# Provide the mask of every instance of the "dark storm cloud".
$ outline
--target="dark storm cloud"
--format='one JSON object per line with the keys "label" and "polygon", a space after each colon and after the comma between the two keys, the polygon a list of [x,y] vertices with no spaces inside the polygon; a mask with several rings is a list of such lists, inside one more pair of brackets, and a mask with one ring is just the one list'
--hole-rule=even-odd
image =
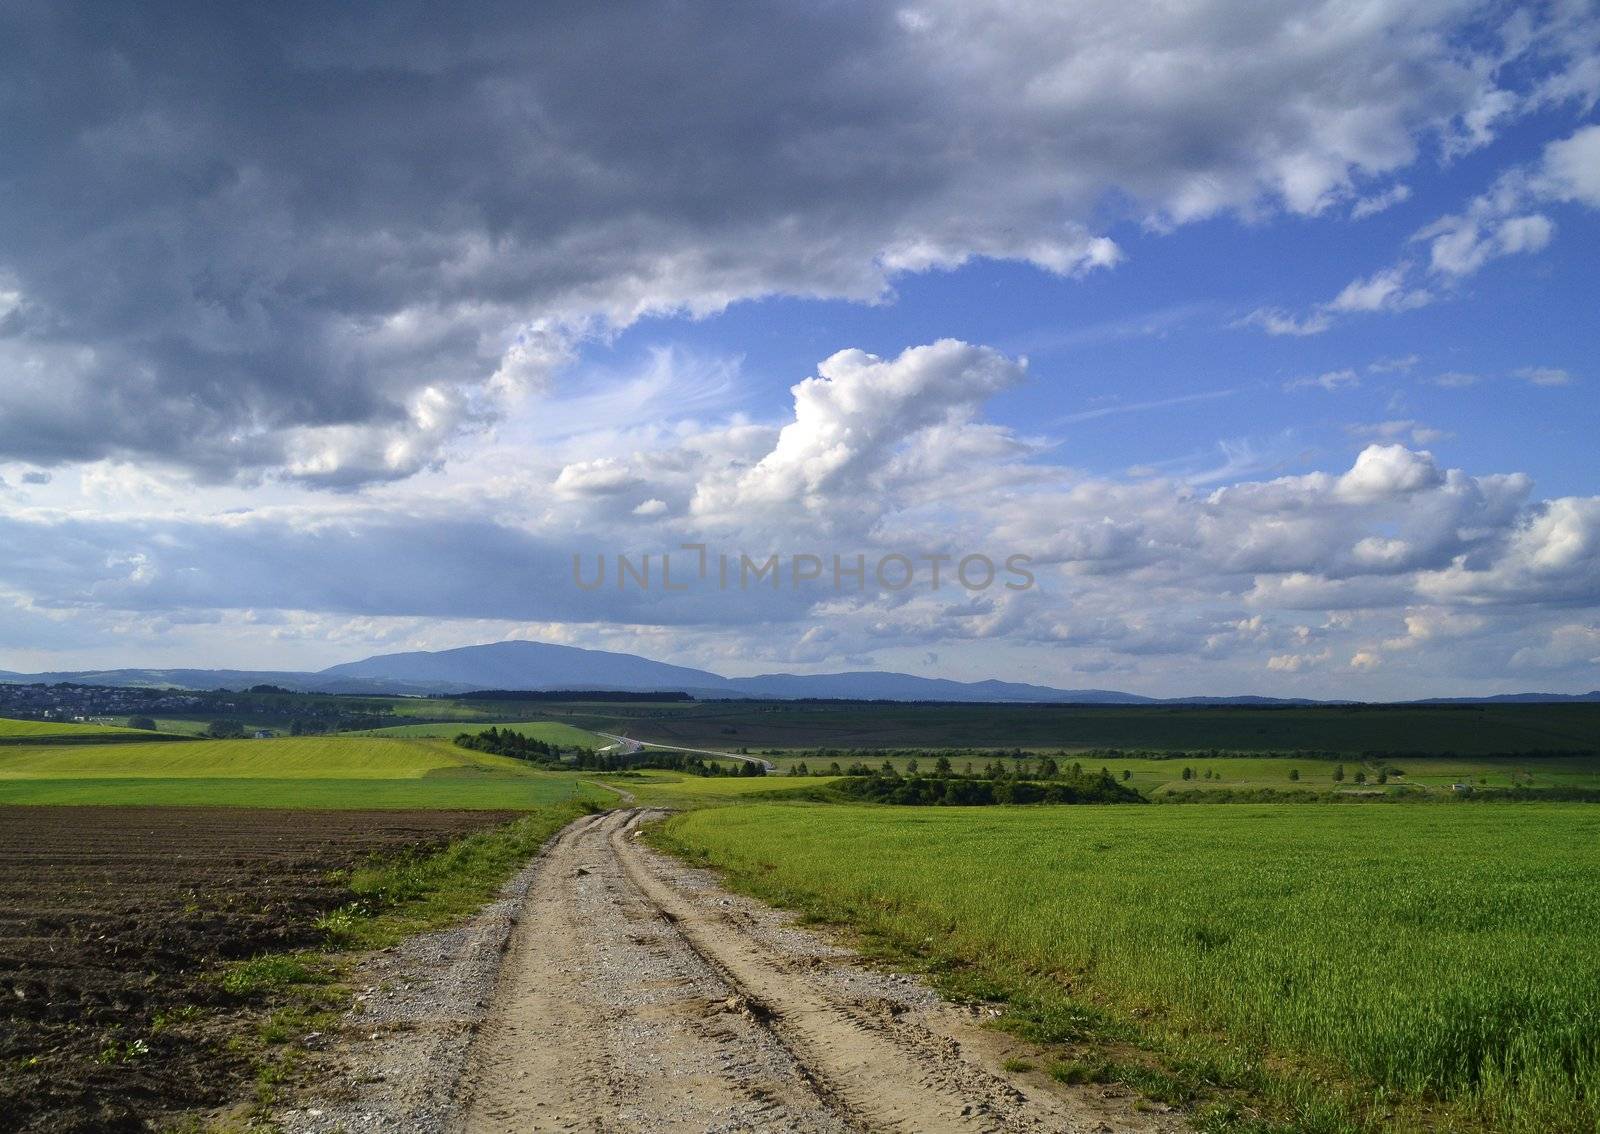
{"label": "dark storm cloud", "polygon": [[336,487],[407,475],[436,460],[441,444],[496,412],[488,392],[534,384],[587,327],[625,325],[646,311],[703,310],[767,292],[871,297],[890,274],[992,254],[1069,272],[1115,261],[1115,249],[1080,226],[1113,192],[1172,222],[1268,200],[1305,212],[1348,190],[1352,170],[1387,171],[1412,159],[1416,131],[1445,124],[1493,92],[1485,71],[1440,39],[1472,6],[1399,4],[1354,27],[1312,4],[1275,11],[1226,2],[1164,23],[1121,5],[1008,5],[1003,19],[975,5],[898,10],[872,5],[502,4],[475,0],[457,5],[9,5],[0,16],[0,457],[48,465],[111,455],[180,464],[213,479],[275,471]]}

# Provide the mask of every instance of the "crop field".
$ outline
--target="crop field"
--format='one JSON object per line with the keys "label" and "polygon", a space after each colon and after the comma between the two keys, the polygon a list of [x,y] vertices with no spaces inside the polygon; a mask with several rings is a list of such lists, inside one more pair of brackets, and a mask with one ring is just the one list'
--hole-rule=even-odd
{"label": "crop field", "polygon": [[708,860],[761,897],[864,927],[941,966],[975,967],[992,984],[1019,994],[1057,1039],[1099,1021],[1220,1081],[1254,1085],[1291,1113],[1294,1130],[1349,1129],[1352,1122],[1389,1129],[1593,1130],[1600,1118],[1600,810],[1577,804],[1499,804],[1353,808],[1310,804],[1179,808],[901,809],[769,804],[691,811],[669,821],[660,837],[668,846]]}
{"label": "crop field", "polygon": [[0,1128],[35,1131],[137,1130],[163,1113],[230,1102],[248,1074],[248,1062],[230,1049],[244,992],[216,980],[220,964],[319,942],[315,919],[349,901],[351,893],[336,873],[396,851],[423,852],[513,817],[493,812],[296,813],[120,808],[0,808],[0,1069]]}
{"label": "crop field", "polygon": [[693,704],[541,705],[541,715],[558,718],[582,728],[621,733],[642,740],[704,748],[798,749],[1013,747],[1041,749],[1210,750],[1249,752],[1329,751],[1354,754],[1371,751],[1462,756],[1563,751],[1595,752],[1600,745],[1600,703],[1530,705],[1245,707],[1019,705],[944,705],[764,702],[707,702]]}
{"label": "crop field", "polygon": [[348,735],[411,738],[432,738],[451,739],[462,733],[476,734],[492,727],[515,732],[527,737],[564,748],[578,747],[596,749],[610,745],[610,741],[594,733],[559,722],[503,722],[454,722],[402,725],[367,731]]}
{"label": "crop field", "polygon": [[324,808],[456,808],[502,810],[526,809],[569,799],[602,799],[608,794],[580,782],[578,775],[539,771],[513,759],[464,750],[444,740],[338,736],[248,740],[159,742],[134,745],[28,746],[0,749],[0,803],[57,804],[115,804]]}
{"label": "crop field", "polygon": [[0,718],[0,745],[51,743],[105,743],[118,740],[142,741],[152,738],[150,732],[97,724],[84,724],[48,721],[19,720]]}

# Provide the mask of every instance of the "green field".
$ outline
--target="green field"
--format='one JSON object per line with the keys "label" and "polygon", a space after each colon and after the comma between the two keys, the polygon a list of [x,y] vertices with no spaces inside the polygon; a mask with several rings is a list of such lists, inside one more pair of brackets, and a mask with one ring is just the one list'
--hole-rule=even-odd
{"label": "green field", "polygon": [[[1573,755],[1538,758],[1512,757],[1412,757],[1363,763],[1358,758],[1324,759],[1236,756],[1182,758],[1108,757],[1085,761],[1090,771],[1106,767],[1120,782],[1127,771],[1129,784],[1150,798],[1177,792],[1213,790],[1310,790],[1320,792],[1377,790],[1380,769],[1397,767],[1404,775],[1390,775],[1388,791],[1421,788],[1431,793],[1448,792],[1452,784],[1463,782],[1487,788],[1600,788],[1600,756]],[[808,757],[773,757],[778,769],[774,782],[787,782],[789,769],[804,762],[812,773],[825,771],[831,761]],[[952,762],[958,773],[970,762],[980,771],[990,758],[957,756]],[[902,774],[908,774],[908,757],[897,756],[887,760]],[[933,760],[925,756],[917,761],[923,775],[932,771]],[[861,758],[874,771],[885,761],[875,755]],[[1356,773],[1364,771],[1369,781],[1365,786],[1355,783]],[[1336,769],[1344,767],[1345,780],[1334,780]],[[1193,779],[1183,779],[1184,768],[1192,769]],[[836,761],[848,768],[852,758]]]}
{"label": "green field", "polygon": [[611,784],[636,796],[640,803],[668,807],[697,807],[746,802],[753,798],[784,794],[832,783],[831,777],[788,777],[698,776],[663,770],[647,770],[623,775],[601,774],[592,777],[598,782]]}
{"label": "green field", "polygon": [[564,720],[582,728],[624,734],[641,740],[703,748],[844,749],[995,747],[1266,752],[1327,751],[1354,754],[1370,751],[1456,755],[1600,750],[1600,704],[1580,703],[1522,705],[1249,707],[1014,705],[932,705],[857,703],[705,702],[686,704],[540,704],[539,715]]}
{"label": "green field", "polygon": [[103,743],[121,739],[135,741],[149,739],[152,734],[147,731],[134,730],[106,725],[24,720],[0,718],[0,745],[47,743]]}
{"label": "green field", "polygon": [[1515,1131],[1594,1130],[1600,1115],[1600,809],[1563,804],[1372,807],[1252,805],[1200,808],[1060,807],[1021,809],[821,807],[773,803],[692,811],[669,820],[662,837],[675,848],[706,857],[760,896],[861,926],[940,966],[972,969],[1026,1003],[1035,1028],[1059,1040],[1090,1034],[1132,1036],[1207,1081],[1234,1084],[1276,1100],[1292,1129],[1471,1127]]}
{"label": "green field", "polygon": [[0,803],[64,804],[218,805],[327,808],[530,808],[571,798],[609,800],[614,797],[570,773],[538,771],[516,760],[461,749],[443,740],[375,737],[306,737],[278,739],[17,747],[0,750]]}
{"label": "green field", "polygon": [[461,733],[475,734],[496,727],[563,748],[579,747],[593,749],[603,748],[612,743],[597,734],[558,722],[490,722],[474,723],[445,722],[439,723],[400,725],[348,735],[413,738],[452,738]]}

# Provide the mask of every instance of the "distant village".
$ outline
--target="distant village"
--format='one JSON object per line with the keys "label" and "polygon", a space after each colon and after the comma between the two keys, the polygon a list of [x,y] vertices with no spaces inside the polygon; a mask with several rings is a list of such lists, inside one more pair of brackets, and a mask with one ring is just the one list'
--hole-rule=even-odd
{"label": "distant village", "polygon": [[210,697],[183,690],[107,687],[61,683],[57,684],[0,684],[0,717],[72,722],[86,722],[137,715],[154,716],[186,715],[204,707],[209,710],[224,709]]}

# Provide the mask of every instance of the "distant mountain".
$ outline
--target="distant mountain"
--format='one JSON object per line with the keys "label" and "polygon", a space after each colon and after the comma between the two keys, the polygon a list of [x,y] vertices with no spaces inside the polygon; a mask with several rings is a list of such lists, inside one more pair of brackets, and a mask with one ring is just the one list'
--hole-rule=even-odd
{"label": "distant mountain", "polygon": [[733,691],[725,678],[710,672],[658,662],[633,655],[529,641],[510,641],[431,652],[422,651],[375,656],[356,662],[333,666],[317,674],[318,679],[338,681],[357,680],[398,682],[450,691],[473,689],[621,689],[641,691],[679,690],[727,695]]}
{"label": "distant mountain", "polygon": [[417,686],[431,681],[436,689],[586,689],[648,691],[685,691],[699,696],[798,699],[807,698],[881,700],[1145,703],[1151,699],[1115,691],[1054,689],[1042,686],[993,680],[969,683],[890,672],[866,671],[819,675],[768,674],[749,678],[726,678],[711,672],[652,661],[628,654],[525,641],[513,641],[441,651],[383,655],[329,668],[317,676],[322,679],[400,681]]}
{"label": "distant mountain", "polygon": [[1410,702],[1414,704],[1477,704],[1524,703],[1600,702],[1600,689],[1586,693],[1574,694],[1531,693],[1511,693],[1469,698],[1433,698]]}
{"label": "distant mountain", "polygon": [[1153,698],[1110,690],[1066,690],[1030,684],[992,680],[969,683],[890,672],[859,671],[820,675],[771,674],[728,680],[740,693],[757,697],[786,699],[819,698],[916,701],[1091,703],[1153,703]]}
{"label": "distant mountain", "polygon": [[[1075,704],[1262,705],[1347,704],[1351,702],[1253,696],[1156,698],[1104,689],[1066,689],[997,680],[965,682],[892,672],[862,671],[812,675],[777,673],[730,679],[708,671],[664,663],[629,654],[528,641],[510,641],[438,651],[418,651],[374,656],[314,673],[199,669],[133,669],[25,674],[0,671],[0,683],[63,682],[130,687],[174,687],[199,690],[240,689],[266,684],[304,692],[363,694],[460,693],[475,690],[683,692],[702,698],[824,699]],[[1410,704],[1600,702],[1600,691],[1583,694],[1512,693],[1478,698],[1434,698]]]}

